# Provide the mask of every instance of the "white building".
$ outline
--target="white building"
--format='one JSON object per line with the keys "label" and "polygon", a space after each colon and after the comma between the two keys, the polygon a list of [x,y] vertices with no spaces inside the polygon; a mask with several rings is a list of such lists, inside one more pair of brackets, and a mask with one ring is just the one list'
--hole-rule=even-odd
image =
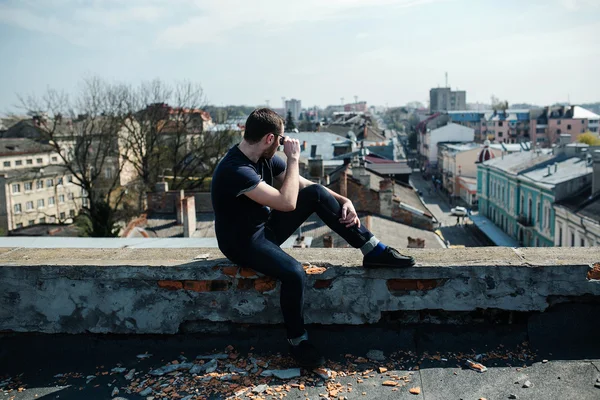
{"label": "white building", "polygon": [[291,115],[294,121],[298,121],[302,108],[301,105],[301,101],[296,99],[285,100],[285,117],[283,118],[287,118],[288,111],[289,112],[291,112]]}
{"label": "white building", "polygon": [[430,130],[428,130],[420,135],[419,151],[423,164],[424,169],[435,167],[437,165],[438,155],[438,143],[443,142],[473,142],[475,133],[474,129],[453,123],[450,123],[442,127]]}
{"label": "white building", "polygon": [[594,152],[592,184],[570,197],[554,204],[555,218],[555,236],[554,245],[558,247],[583,247],[600,246],[600,153]]}

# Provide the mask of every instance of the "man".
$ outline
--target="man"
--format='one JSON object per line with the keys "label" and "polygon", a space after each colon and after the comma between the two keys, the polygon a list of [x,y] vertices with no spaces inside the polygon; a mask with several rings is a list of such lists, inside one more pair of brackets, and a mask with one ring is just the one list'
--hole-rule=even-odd
{"label": "man", "polygon": [[[388,267],[408,267],[414,265],[413,258],[400,255],[397,251],[384,245],[361,225],[353,204],[350,200],[324,187],[299,176],[300,145],[298,140],[284,137],[284,120],[270,109],[262,108],[251,113],[246,123],[244,138],[241,143],[232,147],[218,165],[213,176],[211,192],[213,206],[215,213],[215,228],[220,250],[232,261],[241,266],[248,267],[265,275],[277,278],[282,282],[280,298],[282,311],[291,353],[300,366],[311,367],[320,365],[325,361],[309,340],[304,328],[303,313],[304,291],[306,275],[300,263],[281,249],[280,245],[293,234],[307,218],[315,212],[331,228],[355,248],[360,248],[364,255],[363,264],[365,268]],[[280,143],[284,147],[287,163],[275,154]]]}

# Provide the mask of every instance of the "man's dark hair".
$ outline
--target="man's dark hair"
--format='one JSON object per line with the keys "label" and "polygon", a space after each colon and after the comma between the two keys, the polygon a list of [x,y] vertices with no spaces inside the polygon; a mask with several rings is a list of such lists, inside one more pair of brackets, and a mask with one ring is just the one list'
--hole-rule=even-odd
{"label": "man's dark hair", "polygon": [[245,127],[244,139],[248,142],[252,144],[258,143],[264,136],[271,133],[280,134],[281,130],[284,125],[284,121],[277,113],[270,109],[266,108],[261,108],[253,111],[247,119]]}

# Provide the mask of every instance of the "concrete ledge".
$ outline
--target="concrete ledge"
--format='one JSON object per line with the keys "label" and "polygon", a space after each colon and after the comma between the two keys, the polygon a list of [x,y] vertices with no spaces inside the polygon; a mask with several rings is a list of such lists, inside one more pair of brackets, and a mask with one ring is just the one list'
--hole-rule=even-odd
{"label": "concrete ledge", "polygon": [[[231,264],[217,249],[187,248],[140,249],[56,249],[0,248],[0,330],[20,332],[73,333],[176,333],[196,322],[200,326],[217,322],[264,324],[280,323],[279,282]],[[509,311],[540,312],[555,304],[567,302],[595,302],[600,300],[600,269],[593,266],[600,261],[600,248],[525,248],[519,249],[489,247],[477,248],[408,251],[420,261],[418,267],[401,270],[366,270],[359,266],[362,259],[360,252],[354,249],[301,249],[288,252],[304,264],[308,274],[305,311],[306,323],[335,324],[355,324],[376,323],[387,313],[401,311],[437,310],[453,312],[486,309]],[[200,255],[208,255],[207,259],[194,259]]]}

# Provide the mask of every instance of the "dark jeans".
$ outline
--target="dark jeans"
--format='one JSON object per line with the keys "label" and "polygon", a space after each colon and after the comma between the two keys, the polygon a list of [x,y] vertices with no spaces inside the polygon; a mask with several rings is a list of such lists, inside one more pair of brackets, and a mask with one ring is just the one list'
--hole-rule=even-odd
{"label": "dark jeans", "polygon": [[224,254],[231,260],[241,266],[248,267],[265,275],[276,278],[282,282],[281,286],[280,301],[288,338],[295,338],[301,336],[304,332],[303,307],[306,275],[301,264],[279,247],[287,239],[315,212],[325,224],[342,237],[352,246],[356,248],[362,247],[373,235],[362,225],[359,229],[355,226],[348,228],[339,222],[341,214],[341,207],[337,201],[323,186],[315,184],[300,190],[298,197],[296,209],[291,212],[272,211],[271,215],[264,229],[253,236],[251,245],[246,249],[240,249],[233,254]]}

